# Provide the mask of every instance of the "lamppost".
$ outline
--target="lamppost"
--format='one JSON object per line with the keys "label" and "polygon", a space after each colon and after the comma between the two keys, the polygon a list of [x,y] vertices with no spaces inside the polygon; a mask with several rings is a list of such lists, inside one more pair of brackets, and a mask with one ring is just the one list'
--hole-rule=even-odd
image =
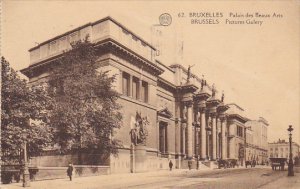
{"label": "lamppost", "polygon": [[288,176],[294,176],[293,166],[292,151],[292,132],[293,130],[292,125],[289,125],[289,128],[287,129],[289,132],[289,136],[290,152],[289,158],[288,169]]}
{"label": "lamppost", "polygon": [[23,153],[24,157],[23,173],[23,187],[29,187],[30,185],[30,174],[28,169],[27,156],[27,143],[28,142],[24,141]]}

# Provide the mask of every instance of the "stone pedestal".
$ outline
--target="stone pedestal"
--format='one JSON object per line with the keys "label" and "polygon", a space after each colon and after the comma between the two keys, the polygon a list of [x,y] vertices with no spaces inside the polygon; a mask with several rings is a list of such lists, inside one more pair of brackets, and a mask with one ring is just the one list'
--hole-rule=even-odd
{"label": "stone pedestal", "polygon": [[137,145],[135,146],[134,147],[134,162],[133,162],[135,166],[134,165],[135,169],[135,170],[132,171],[136,173],[141,172],[146,172],[147,170],[147,161],[146,150],[146,146],[144,145]]}

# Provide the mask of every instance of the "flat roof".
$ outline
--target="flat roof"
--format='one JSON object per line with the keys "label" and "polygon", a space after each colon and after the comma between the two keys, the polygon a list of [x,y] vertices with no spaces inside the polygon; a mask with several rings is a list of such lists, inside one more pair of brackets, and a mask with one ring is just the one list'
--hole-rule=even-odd
{"label": "flat roof", "polygon": [[62,37],[86,27],[95,25],[104,21],[109,20],[113,22],[120,27],[125,30],[129,33],[133,35],[133,36],[137,38],[141,41],[146,44],[153,49],[156,50],[156,48],[154,47],[139,36],[130,30],[119,22],[112,18],[113,17],[108,16],[94,22],[90,22],[81,26],[78,27],[72,30],[66,32],[60,35],[54,37],[41,43],[38,45],[28,50],[31,51],[38,48],[43,45],[48,43],[52,41]]}

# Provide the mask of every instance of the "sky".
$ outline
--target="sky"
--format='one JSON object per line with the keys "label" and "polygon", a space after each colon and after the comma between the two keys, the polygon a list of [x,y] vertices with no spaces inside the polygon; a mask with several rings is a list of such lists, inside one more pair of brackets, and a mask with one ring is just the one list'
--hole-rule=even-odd
{"label": "sky", "polygon": [[[178,63],[186,67],[193,64],[192,71],[200,77],[204,76],[209,83],[214,83],[219,92],[224,90],[226,103],[235,103],[245,109],[245,115],[250,119],[257,119],[261,116],[269,122],[268,137],[269,142],[288,138],[287,125],[293,125],[294,141],[300,143],[299,114],[299,80],[300,45],[299,1],[228,1],[134,1],[2,1],[1,34],[1,55],[6,58],[14,69],[19,70],[29,66],[29,49],[46,40],[87,23],[95,21],[107,16],[111,16],[132,31],[150,43],[156,44],[159,40],[159,47],[161,51],[160,60],[167,65]],[[168,26],[159,26],[159,16],[164,13],[170,13],[173,22]],[[219,24],[192,24],[192,22],[202,22],[204,18]],[[158,38],[153,33],[153,28],[162,32]],[[270,14],[270,18],[257,16]],[[239,21],[244,23],[238,24],[228,24]],[[217,13],[221,13],[223,17],[216,17]],[[247,13],[254,17],[246,17]],[[183,47],[181,53],[177,52]],[[244,17],[233,17],[240,15]],[[274,12],[277,16],[273,17]]]}

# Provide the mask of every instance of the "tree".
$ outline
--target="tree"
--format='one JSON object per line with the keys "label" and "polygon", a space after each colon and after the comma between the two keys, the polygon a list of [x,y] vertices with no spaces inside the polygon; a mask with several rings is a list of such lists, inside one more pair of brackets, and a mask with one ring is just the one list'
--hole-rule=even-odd
{"label": "tree", "polygon": [[2,160],[7,163],[18,163],[21,155],[24,144],[27,142],[27,148],[29,156],[38,155],[44,147],[50,145],[52,136],[50,129],[47,125],[47,110],[50,106],[51,100],[42,86],[28,87],[26,80],[19,79],[20,78],[15,70],[10,67],[9,63],[3,56],[1,59],[1,77],[2,81],[1,86],[1,104],[2,102],[1,111],[1,146]]}
{"label": "tree", "polygon": [[101,154],[104,159],[111,154],[116,155],[121,144],[120,141],[113,138],[116,129],[120,128],[120,123],[122,116],[118,110],[121,108],[117,101],[119,94],[111,87],[115,80],[115,76],[109,76],[107,72],[103,72],[99,66],[95,49],[92,43],[90,43],[87,36],[85,40],[76,42],[72,44],[72,49],[63,53],[62,57],[51,67],[49,79],[49,93],[55,101],[51,111],[50,122],[54,129],[54,135],[55,141],[60,147],[62,153],[68,153],[73,150],[77,150],[79,164],[83,164],[81,153],[84,151],[91,154]]}

